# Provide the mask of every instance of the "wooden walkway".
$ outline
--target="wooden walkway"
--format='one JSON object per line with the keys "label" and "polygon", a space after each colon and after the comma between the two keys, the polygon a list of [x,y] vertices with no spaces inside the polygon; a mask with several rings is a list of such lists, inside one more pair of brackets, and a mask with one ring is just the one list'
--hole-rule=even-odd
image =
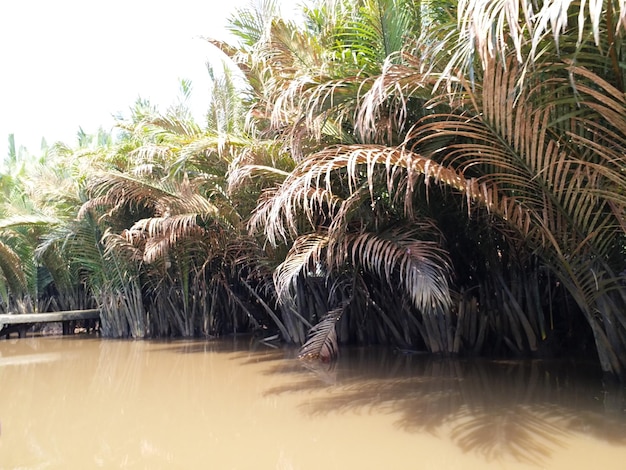
{"label": "wooden walkway", "polygon": [[89,310],[80,310],[40,313],[18,314],[0,314],[0,338],[4,336],[9,337],[11,333],[17,332],[19,337],[23,337],[30,326],[39,323],[44,323],[63,322],[63,334],[72,334],[75,322],[79,320],[99,320],[100,316],[100,309],[91,309]]}

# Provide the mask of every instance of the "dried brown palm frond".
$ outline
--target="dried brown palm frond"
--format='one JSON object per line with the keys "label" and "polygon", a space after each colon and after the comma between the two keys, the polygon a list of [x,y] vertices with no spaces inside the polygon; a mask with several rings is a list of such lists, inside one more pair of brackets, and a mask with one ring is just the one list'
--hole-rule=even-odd
{"label": "dried brown palm frond", "polygon": [[310,156],[298,165],[280,187],[266,192],[261,200],[256,213],[252,218],[250,227],[253,232],[263,231],[272,245],[295,236],[299,233],[300,213],[314,229],[320,221],[320,207],[328,214],[336,214],[345,202],[343,198],[336,195],[335,180],[345,172],[345,191],[353,194],[365,185],[372,199],[376,199],[375,189],[378,177],[382,174],[386,175],[386,189],[395,201],[403,201],[405,213],[411,217],[414,211],[413,191],[422,180],[427,188],[431,181],[458,191],[466,198],[469,207],[474,202],[479,202],[488,208],[499,207],[506,218],[514,218],[520,227],[530,228],[528,211],[517,204],[516,200],[499,191],[496,182],[465,176],[453,167],[442,165],[432,158],[428,158],[407,149],[377,145],[352,145],[331,147]]}
{"label": "dried brown palm frond", "polygon": [[[448,315],[451,304],[448,282],[450,271],[449,260],[437,241],[438,235],[427,221],[418,221],[410,228],[372,230],[380,221],[375,221],[371,231],[367,230],[365,222],[359,218],[363,205],[370,207],[370,201],[379,197],[378,191],[404,194],[408,184],[398,182],[407,172],[405,167],[392,165],[390,160],[395,157],[407,164],[407,155],[392,149],[381,157],[375,152],[386,148],[378,146],[355,146],[336,149],[332,155],[319,153],[302,163],[281,186],[267,195],[266,206],[261,206],[253,219],[253,229],[263,229],[268,240],[273,243],[295,237],[295,242],[283,263],[275,272],[275,283],[279,297],[285,303],[294,304],[293,299],[303,275],[337,276],[344,272],[365,272],[385,283],[388,289],[395,290],[400,284],[400,291],[411,298],[413,305],[428,317],[429,343],[438,351],[449,349],[454,342],[435,338],[440,332],[439,323],[450,323],[442,318]],[[395,331],[394,336],[402,341],[402,336],[386,312],[371,301],[371,305],[385,321],[385,327]],[[309,172],[297,179],[297,172],[308,163],[307,169],[315,168],[318,173]],[[377,156],[390,165],[376,165]],[[369,156],[375,161],[363,165]],[[345,200],[340,196],[346,192],[350,194]],[[303,216],[309,227],[299,221]],[[375,213],[369,208],[369,218]],[[353,150],[347,155],[339,152]],[[422,162],[428,170],[429,162]],[[269,228],[277,220],[279,225]],[[297,233],[306,233],[298,238]]]}
{"label": "dried brown palm frond", "polygon": [[[524,0],[507,0],[499,2],[487,2],[475,0],[461,0],[458,4],[460,36],[463,43],[471,43],[484,64],[497,57],[506,57],[511,49],[519,62],[532,61],[546,52],[542,48],[546,43],[546,39],[551,37],[558,49],[561,40],[573,30],[577,32],[578,43],[582,42],[587,34],[591,34],[596,45],[600,47],[602,40],[601,33],[605,32],[611,37],[619,36],[626,25],[626,2],[622,0],[613,0],[575,3],[568,0],[545,0],[537,4]],[[456,66],[463,66],[459,61]]]}
{"label": "dried brown palm frond", "polygon": [[145,243],[143,249],[143,261],[147,263],[152,263],[160,259],[165,259],[173,248],[182,246],[184,240],[194,239],[199,240],[206,233],[197,223],[198,213],[182,214],[171,215],[167,217],[156,217],[147,219],[143,219],[137,222],[128,230],[124,232],[124,237],[130,241],[139,239],[140,237],[145,238]]}
{"label": "dried brown palm frond", "polygon": [[[385,62],[380,74],[375,79],[367,91],[363,93],[357,109],[355,125],[357,132],[365,142],[382,142],[389,141],[388,136],[392,128],[400,133],[413,123],[409,121],[409,106],[413,112],[421,107],[423,112],[426,108],[426,103],[431,99],[441,75],[432,71],[432,65],[422,58],[408,51],[404,51],[399,55],[400,63],[389,60]],[[382,121],[388,125],[381,125],[381,119],[388,117],[389,121]],[[414,102],[409,105],[409,99]]]}
{"label": "dried brown palm frond", "polygon": [[[508,69],[493,64],[486,71],[484,85],[477,93],[467,92],[472,100],[473,110],[464,114],[435,115],[420,122],[409,138],[415,139],[415,147],[426,151],[436,148],[435,158],[467,175],[474,176],[478,184],[486,190],[485,199],[490,208],[515,224],[522,233],[540,243],[559,243],[546,232],[562,233],[572,216],[576,217],[574,228],[583,240],[593,224],[606,222],[601,200],[594,194],[599,188],[604,170],[593,162],[586,161],[577,148],[566,145],[550,125],[554,119],[555,105],[548,105],[538,108],[531,103],[532,91],[515,100],[517,69],[512,63]],[[509,203],[514,200],[527,216],[519,219]],[[613,173],[612,178],[624,179],[618,174]]]}
{"label": "dried brown palm frond", "polygon": [[111,211],[124,206],[135,208],[145,208],[149,210],[156,216],[166,217],[171,214],[184,213],[194,213],[215,216],[220,212],[219,208],[211,201],[198,192],[198,188],[206,183],[204,178],[189,179],[185,174],[181,182],[171,181],[160,181],[147,178],[138,178],[127,174],[112,172],[102,174],[91,182],[89,187],[92,197],[81,209],[81,213],[98,206],[103,207],[109,207]]}
{"label": "dried brown palm frond", "polygon": [[412,300],[414,306],[423,313],[439,309],[448,310],[451,303],[448,281],[451,271],[447,254],[437,242],[420,239],[424,234],[418,229],[403,227],[377,233],[361,233],[345,234],[342,238],[331,239],[327,263],[328,269],[338,269],[348,264],[374,274],[392,287],[399,284]]}
{"label": "dried brown palm frond", "polygon": [[136,207],[140,206],[152,208],[158,198],[158,195],[164,191],[155,184],[151,184],[146,180],[133,177],[127,174],[114,172],[106,172],[96,176],[90,181],[90,185],[88,189],[91,197],[81,208],[79,212],[79,218],[91,210],[101,207],[106,207],[113,208],[128,204]]}
{"label": "dried brown palm frond", "polygon": [[309,272],[315,273],[320,267],[325,265],[323,258],[327,246],[329,242],[328,234],[318,233],[313,234],[303,235],[296,239],[283,262],[275,269],[273,276],[276,292],[279,300],[284,304],[292,305],[293,301],[290,290],[294,288],[298,281],[299,276],[303,274],[306,276]]}
{"label": "dried brown palm frond", "polygon": [[328,312],[309,332],[309,337],[306,342],[300,349],[298,356],[301,359],[317,359],[323,362],[330,362],[336,359],[338,352],[338,344],[336,328],[336,324],[341,317],[344,307],[342,306]]}
{"label": "dried brown palm frond", "polygon": [[[379,291],[381,298],[395,291],[397,296],[408,296],[409,302],[423,314],[426,330],[422,333],[433,351],[447,351],[453,346],[452,342],[438,337],[442,333],[446,336],[446,332],[439,331],[439,322],[451,324],[449,317],[451,304],[448,284],[449,266],[446,254],[436,243],[417,239],[417,236],[425,236],[420,230],[403,228],[376,233],[348,233],[337,239],[332,239],[326,234],[303,235],[297,239],[285,260],[275,271],[274,276],[277,293],[282,304],[290,306],[293,312],[299,311],[298,317],[301,322],[308,323],[302,316],[307,314],[295,307],[301,308],[302,285],[308,285],[311,279],[323,278],[327,284],[333,279],[340,280],[345,273],[369,273],[370,279],[378,279],[381,284]],[[396,342],[406,343],[396,325],[398,312],[387,311],[389,306],[383,301],[382,308],[371,297],[364,286],[349,297],[363,297],[367,305],[376,312],[387,330],[392,331]],[[335,304],[338,300],[346,304],[346,297],[342,287],[339,291],[334,280],[328,294],[328,304]],[[325,311],[327,302],[321,301],[316,304]],[[314,286],[309,286],[309,291],[314,292]],[[378,336],[385,337],[386,332]]]}
{"label": "dried brown palm frond", "polygon": [[274,127],[285,129],[290,139],[290,144],[294,150],[300,150],[295,156],[297,161],[302,158],[301,150],[308,142],[310,147],[312,142],[348,142],[355,137],[344,130],[353,128],[354,114],[361,96],[369,89],[373,80],[357,76],[337,78],[329,76],[319,75],[313,78],[291,80],[288,88],[275,98],[272,117]]}
{"label": "dried brown palm frond", "polygon": [[[406,214],[413,208],[412,193],[418,178],[448,185],[464,194],[468,202],[478,201],[517,230],[517,235],[533,249],[539,250],[543,258],[567,285],[592,326],[600,347],[608,351],[602,367],[619,371],[620,335],[613,339],[615,346],[607,348],[609,331],[596,322],[590,313],[600,301],[604,307],[616,304],[607,300],[608,292],[619,285],[610,267],[610,254],[623,230],[615,215],[622,214],[624,177],[619,168],[623,167],[623,96],[586,68],[570,68],[570,78],[574,76],[577,94],[567,96],[565,78],[557,80],[529,81],[521,89],[519,77],[525,72],[513,60],[502,66],[495,61],[486,61],[482,86],[458,80],[465,92],[452,97],[458,100],[434,102],[439,111],[447,105],[452,112],[434,114],[421,120],[407,138],[412,150],[374,146],[344,146],[326,149],[304,160],[266,202],[257,216],[266,223],[265,231],[271,241],[298,234],[298,221],[303,214],[314,229],[319,221],[319,208],[334,218],[344,203],[343,199],[330,199],[336,193],[338,181],[343,181],[350,195],[360,190],[365,183],[373,197],[377,174],[387,173],[387,191],[395,196],[404,195]],[[556,92],[557,99],[551,101],[544,98]],[[570,103],[570,114],[562,114]],[[392,80],[385,86],[392,90]],[[619,311],[612,307],[612,316]],[[619,314],[614,320],[621,323]]]}
{"label": "dried brown palm frond", "polygon": [[[98,196],[83,207],[83,212],[88,214],[90,209],[97,209],[106,215],[98,220],[102,223],[108,223],[116,213],[143,216],[120,225],[120,234],[108,233],[105,256],[134,263],[141,270],[142,289],[149,293],[146,307],[151,313],[145,327],[151,334],[173,334],[189,336],[200,332],[204,334],[231,331],[241,325],[259,323],[250,312],[253,303],[234,298],[238,295],[231,283],[252,269],[244,267],[245,247],[234,248],[238,235],[239,217],[216,181],[202,177],[165,181],[114,174],[108,174],[93,182],[92,191]],[[212,289],[229,302],[228,308],[221,305],[219,300],[207,299],[206,289]],[[112,312],[111,321],[119,321],[114,318],[118,313]],[[246,254],[253,260],[255,251]],[[120,273],[133,271],[120,268]],[[130,325],[140,325],[136,319]],[[111,332],[119,331],[117,325]],[[242,311],[245,316],[239,319]]]}
{"label": "dried brown palm frond", "polygon": [[[250,232],[254,234],[262,233],[274,248],[284,242],[295,239],[302,231],[303,227],[313,228],[317,227],[319,219],[324,217],[317,208],[325,207],[331,210],[342,202],[341,198],[333,194],[329,189],[304,186],[297,187],[292,183],[287,192],[283,191],[287,182],[292,180],[293,172],[280,187],[267,189],[262,193],[255,211],[252,215],[248,224]],[[304,216],[300,217],[300,210],[304,211]]]}
{"label": "dried brown palm frond", "polygon": [[[521,71],[512,61],[505,67],[489,60],[485,66],[482,86],[466,87],[466,99],[459,108],[464,111],[436,115],[423,119],[409,136],[414,147],[466,176],[471,176],[484,191],[483,200],[491,211],[506,220],[558,275],[585,314],[596,337],[604,368],[619,373],[623,367],[619,358],[626,345],[618,334],[609,340],[614,328],[623,329],[624,319],[610,291],[623,289],[613,269],[624,269],[614,254],[624,233],[619,217],[626,203],[622,188],[626,187],[624,174],[624,113],[626,109],[623,94],[585,67],[563,66],[571,75],[534,83],[527,76],[527,87],[518,88]],[[600,323],[591,312],[600,308],[607,317]],[[566,93],[569,82],[574,83],[576,93]]]}
{"label": "dried brown palm frond", "polygon": [[[452,169],[440,165],[433,160],[400,148],[393,148],[377,145],[354,145],[327,148],[310,156],[299,164],[279,188],[266,192],[260,202],[256,214],[251,218],[251,231],[263,231],[272,244],[276,244],[281,240],[286,240],[298,234],[298,222],[302,213],[312,227],[316,227],[320,214],[319,208],[325,208],[326,213],[334,213],[344,201],[342,197],[337,196],[333,187],[334,177],[344,171],[346,172],[346,189],[352,193],[363,184],[363,179],[372,197],[377,197],[373,194],[375,177],[382,171],[387,174],[387,190],[396,195],[399,180],[406,177],[404,188],[410,188],[421,178],[449,185],[465,193],[469,199],[481,198],[483,193],[474,181],[468,180]],[[411,210],[410,195],[407,190],[407,210]]]}
{"label": "dried brown palm frond", "polygon": [[[274,99],[290,86],[292,80],[306,81],[308,78],[316,76],[324,65],[323,50],[316,38],[303,32],[293,24],[280,20],[273,20],[267,26],[267,33],[260,38],[254,46],[254,52],[248,57],[251,61],[249,67],[262,82],[262,89],[257,90],[265,97],[263,101],[269,108],[270,113],[273,108]],[[278,113],[271,118],[282,120]],[[252,74],[248,73],[248,78]]]}

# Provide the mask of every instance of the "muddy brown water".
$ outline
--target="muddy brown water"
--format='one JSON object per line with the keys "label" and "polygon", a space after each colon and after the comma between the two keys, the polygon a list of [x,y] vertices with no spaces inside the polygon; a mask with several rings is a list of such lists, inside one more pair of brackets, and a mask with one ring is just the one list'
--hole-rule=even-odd
{"label": "muddy brown water", "polygon": [[626,469],[626,407],[624,387],[605,385],[593,364],[533,361],[446,360],[376,348],[343,350],[339,362],[331,366],[307,364],[294,358],[294,350],[268,347],[245,339],[210,341],[119,341],[80,336],[13,339],[0,342],[0,469],[332,469],[594,469]]}

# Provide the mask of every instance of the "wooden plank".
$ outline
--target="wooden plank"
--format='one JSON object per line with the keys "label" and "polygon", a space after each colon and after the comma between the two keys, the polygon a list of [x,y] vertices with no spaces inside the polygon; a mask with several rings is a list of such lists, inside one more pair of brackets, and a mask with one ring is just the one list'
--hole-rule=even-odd
{"label": "wooden plank", "polygon": [[90,319],[98,319],[100,315],[100,309],[92,309],[90,310],[80,310],[57,312],[36,313],[22,314],[0,314],[0,328],[1,330],[3,325],[18,324],[27,324],[47,322],[55,322]]}

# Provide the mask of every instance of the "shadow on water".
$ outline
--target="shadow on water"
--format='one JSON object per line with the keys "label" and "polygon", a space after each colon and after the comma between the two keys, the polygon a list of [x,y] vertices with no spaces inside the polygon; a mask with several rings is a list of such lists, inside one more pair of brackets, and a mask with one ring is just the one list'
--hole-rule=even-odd
{"label": "shadow on water", "polygon": [[[425,355],[407,355],[384,348],[343,348],[338,362],[331,365],[299,361],[294,348],[277,348],[244,337],[224,340],[151,341],[150,355],[145,355],[141,343],[131,350],[118,348],[115,341],[98,342],[99,356],[98,373],[86,388],[118,392],[124,397],[139,394],[140,381],[154,381],[155,386],[163,380],[178,381],[187,374],[192,385],[198,372],[184,356],[197,354],[206,364],[206,370],[210,369],[210,358],[213,353],[224,354],[237,367],[263,363],[265,375],[288,375],[288,383],[264,390],[265,397],[287,394],[307,395],[298,408],[306,416],[332,416],[339,413],[386,414],[393,416],[396,428],[411,434],[425,433],[451,440],[464,452],[477,454],[489,461],[507,459],[538,466],[548,466],[552,454],[571,445],[572,437],[585,436],[626,449],[626,395],[624,387],[603,382],[601,373],[594,365],[577,362],[537,360],[529,361],[444,358]],[[153,376],[146,371],[163,357],[158,354],[177,356],[168,372],[172,377]],[[200,400],[196,390],[190,388],[188,395]],[[123,352],[128,356],[113,360]]]}
{"label": "shadow on water", "polygon": [[[72,428],[68,416],[77,410],[94,409],[94,402],[103,412],[99,415],[98,432],[109,432],[102,442],[114,442],[120,425],[151,436],[150,444],[161,439],[151,431],[172,423],[191,423],[205,411],[212,425],[223,408],[226,414],[239,410],[238,401],[228,402],[239,390],[247,387],[251,392],[238,398],[255,403],[259,410],[246,412],[246,418],[269,407],[268,421],[281,407],[281,400],[264,400],[286,394],[305,418],[322,416],[331,418],[340,414],[386,414],[403,436],[432,435],[452,443],[462,450],[490,461],[507,460],[549,468],[561,453],[590,439],[626,450],[626,395],[624,387],[603,382],[601,372],[592,364],[561,361],[501,361],[478,359],[448,359],[422,355],[406,355],[383,348],[343,348],[339,361],[331,365],[298,361],[294,348],[273,348],[247,337],[214,341],[198,340],[141,342],[92,339],[14,340],[3,342],[0,351],[0,382],[21,391],[20,406],[8,419],[9,400],[4,406],[3,427],[14,431],[1,436],[0,444],[14,435],[13,445],[39,446],[47,451],[45,459],[62,461],[64,452],[56,448],[56,441],[46,448],[48,437],[57,435],[46,430],[65,422],[65,430]],[[108,448],[92,448],[94,458],[109,459]],[[124,408],[134,417],[130,423],[121,419]],[[226,396],[218,411],[208,405]],[[211,428],[198,419],[197,433]],[[154,418],[147,431],[137,426]],[[230,427],[232,415],[219,426]],[[239,378],[253,376],[251,383]],[[167,434],[163,443],[173,438]],[[254,401],[260,393],[263,400]],[[179,404],[192,404],[190,409]]]}
{"label": "shadow on water", "polygon": [[150,340],[152,344],[161,344],[159,348],[153,350],[185,355],[213,353],[226,353],[232,355],[231,360],[236,361],[240,364],[270,362],[285,359],[296,359],[299,348],[282,345],[268,344],[248,335],[239,335],[215,339],[196,339]]}
{"label": "shadow on water", "polygon": [[383,349],[367,348],[344,350],[338,363],[331,365],[290,361],[288,367],[283,363],[273,368],[273,373],[300,373],[302,380],[292,385],[276,387],[266,391],[268,395],[326,390],[330,391],[322,398],[314,398],[301,405],[302,412],[311,416],[347,412],[371,412],[397,414],[396,426],[407,432],[449,436],[464,452],[476,452],[489,461],[507,457],[531,465],[545,465],[556,448],[564,448],[571,437],[577,434],[592,437],[614,445],[626,446],[626,396],[624,386],[603,383],[601,374],[593,365],[561,361],[493,361],[481,359],[459,359],[403,354]]}

